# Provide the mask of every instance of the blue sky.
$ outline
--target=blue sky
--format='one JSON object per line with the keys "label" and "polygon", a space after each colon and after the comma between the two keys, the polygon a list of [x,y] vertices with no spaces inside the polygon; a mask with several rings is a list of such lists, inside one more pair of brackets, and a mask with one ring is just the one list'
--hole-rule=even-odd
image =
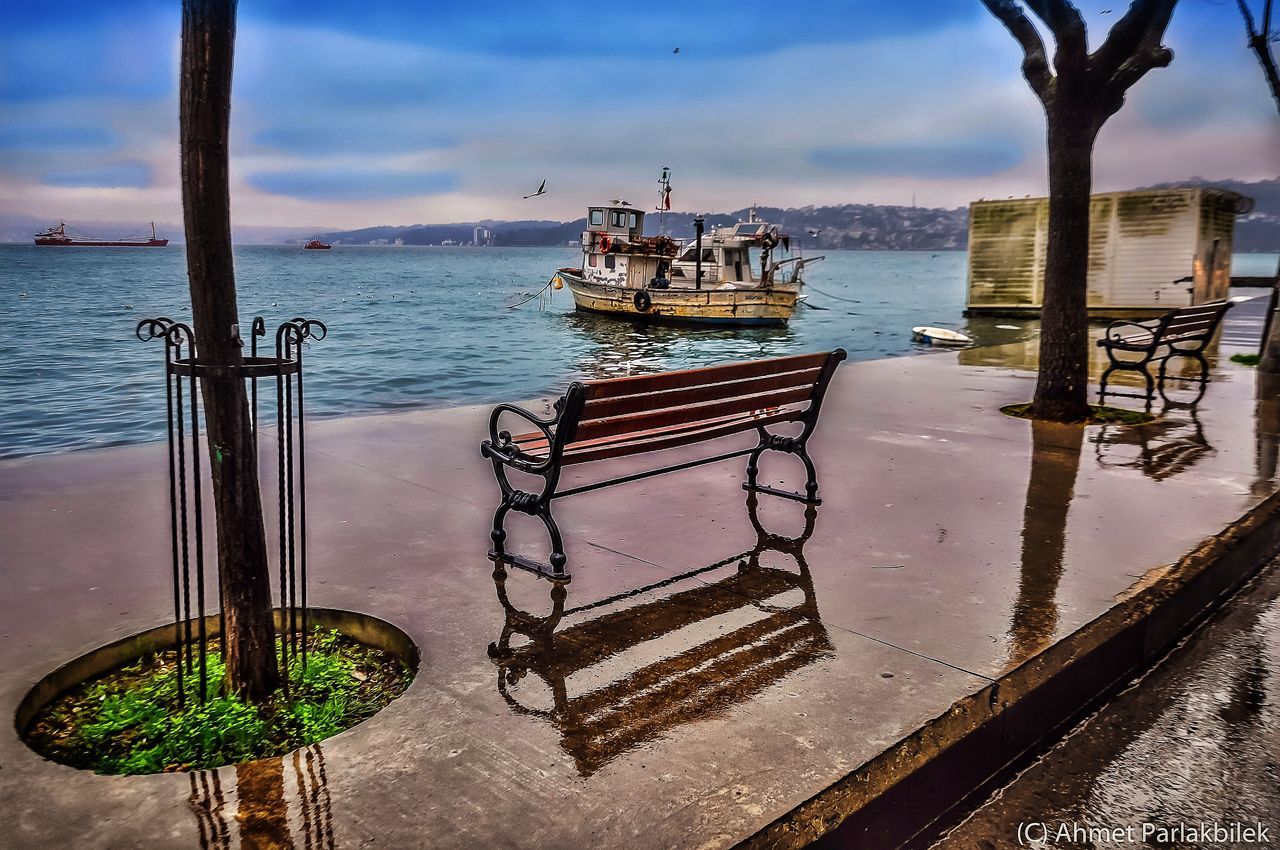
{"label": "blue sky", "polygon": [[[861,202],[961,205],[975,198],[1044,193],[1043,113],[1019,73],[1020,50],[977,0],[734,2],[607,4],[575,2],[374,2],[246,0],[240,6],[232,127],[233,216],[240,224],[338,227],[493,218],[572,218],[597,199],[621,196],[648,205],[660,167],[670,165],[679,209],[729,209],[756,203],[785,206]],[[177,159],[178,2],[135,0],[33,4],[6,1],[0,7],[0,211],[69,219],[181,220]],[[1196,175],[1256,179],[1280,175],[1280,121],[1244,39],[1238,12],[1229,0],[1182,0],[1166,40],[1177,56],[1171,68],[1153,72],[1131,91],[1127,107],[1103,130],[1096,156],[1096,186],[1115,189]],[[1120,0],[1082,2],[1095,46],[1126,5]],[[520,199],[546,178],[549,194],[530,201]]]}

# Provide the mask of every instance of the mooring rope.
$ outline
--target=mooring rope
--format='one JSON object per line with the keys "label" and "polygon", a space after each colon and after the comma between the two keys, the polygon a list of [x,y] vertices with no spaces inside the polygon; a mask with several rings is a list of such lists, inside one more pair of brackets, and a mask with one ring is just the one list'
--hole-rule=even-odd
{"label": "mooring rope", "polygon": [[507,306],[508,309],[513,309],[523,305],[543,294],[545,292],[552,286],[555,278],[553,276],[544,287],[528,297],[519,302]]}
{"label": "mooring rope", "polygon": [[809,289],[821,295],[836,300],[851,303],[860,303],[860,301],[830,294],[819,289],[810,284],[804,284],[805,288]]}

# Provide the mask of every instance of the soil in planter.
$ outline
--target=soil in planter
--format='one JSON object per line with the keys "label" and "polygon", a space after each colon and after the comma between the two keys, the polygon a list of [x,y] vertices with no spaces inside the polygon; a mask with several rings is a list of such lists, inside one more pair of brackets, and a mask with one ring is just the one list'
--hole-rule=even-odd
{"label": "soil in planter", "polygon": [[[1077,424],[1093,425],[1099,424],[1141,425],[1153,421],[1156,417],[1149,413],[1120,408],[1097,405],[1090,405],[1090,416]],[[1008,405],[1000,408],[1001,412],[1012,417],[1027,419],[1034,419],[1029,414],[1031,403],[1024,403]]]}
{"label": "soil in planter", "polygon": [[280,693],[260,707],[220,692],[225,666],[214,640],[208,651],[209,698],[202,705],[198,698],[197,671],[184,675],[185,707],[178,707],[177,651],[158,654],[84,684],[59,697],[36,716],[24,736],[31,747],[53,761],[106,774],[143,774],[215,767],[283,754],[332,736],[372,716],[404,692],[414,674],[392,654],[365,646],[335,632],[317,629],[308,638],[306,668],[299,659],[292,660],[289,696]]}

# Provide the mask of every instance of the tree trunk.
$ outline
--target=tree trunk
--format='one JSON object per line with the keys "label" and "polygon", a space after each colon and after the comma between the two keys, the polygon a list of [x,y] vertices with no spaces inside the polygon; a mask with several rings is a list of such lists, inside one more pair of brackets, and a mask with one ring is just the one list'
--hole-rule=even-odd
{"label": "tree trunk", "polygon": [[[239,367],[243,358],[236,327],[238,320],[230,225],[228,139],[236,6],[235,0],[183,0],[180,106],[181,166],[187,262],[197,350],[202,363]],[[264,700],[278,685],[268,559],[257,474],[257,461],[244,380],[238,376],[208,375],[201,381],[215,506],[220,587],[225,616],[228,686],[249,700]]]}
{"label": "tree trunk", "polygon": [[1089,243],[1089,212],[1091,196],[1092,151],[1096,134],[1094,117],[1084,98],[1071,99],[1062,89],[1047,110],[1049,185],[1049,225],[1042,311],[1039,373],[1031,414],[1037,418],[1061,422],[1083,421],[1088,415],[1088,321],[1086,301]]}

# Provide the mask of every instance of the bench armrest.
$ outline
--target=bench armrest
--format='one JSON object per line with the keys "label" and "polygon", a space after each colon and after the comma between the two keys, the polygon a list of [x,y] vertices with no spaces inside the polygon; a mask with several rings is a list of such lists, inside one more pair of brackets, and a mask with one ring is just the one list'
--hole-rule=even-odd
{"label": "bench armrest", "polygon": [[1123,335],[1117,331],[1122,328],[1127,327],[1150,334],[1154,337],[1159,327],[1160,319],[1143,322],[1131,320],[1116,320],[1109,324],[1105,330],[1103,340],[1105,341],[1122,339]]}
{"label": "bench armrest", "polygon": [[556,414],[548,419],[540,418],[528,411],[510,404],[499,404],[492,410],[489,421],[489,438],[481,443],[481,452],[484,457],[499,460],[522,471],[535,473],[543,471],[549,464],[552,453],[548,451],[548,458],[541,461],[533,461],[524,456],[514,442],[510,431],[499,429],[499,421],[503,414],[511,414],[527,421],[545,436],[549,448],[555,441],[554,427],[558,424],[563,406],[563,397],[555,404]]}

